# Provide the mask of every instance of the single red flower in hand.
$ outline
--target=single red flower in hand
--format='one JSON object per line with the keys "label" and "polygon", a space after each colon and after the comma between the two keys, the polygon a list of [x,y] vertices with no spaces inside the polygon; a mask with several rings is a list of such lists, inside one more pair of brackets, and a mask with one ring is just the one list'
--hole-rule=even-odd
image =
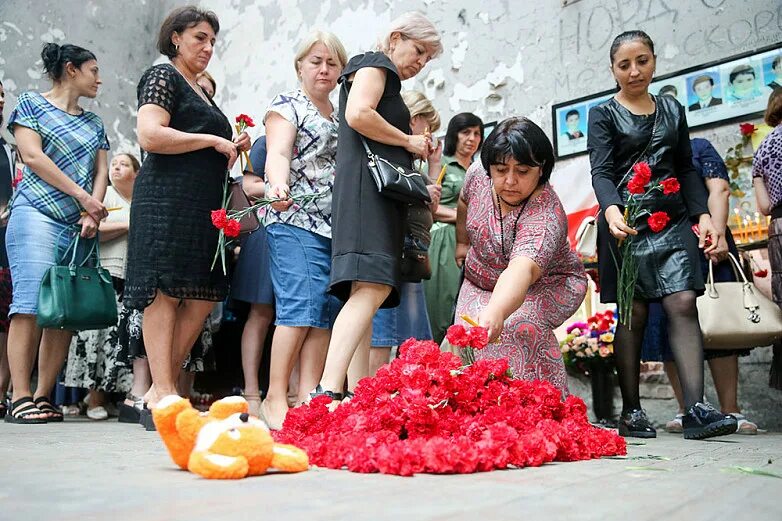
{"label": "single red flower in hand", "polygon": [[634,176],[628,183],[627,188],[630,194],[640,195],[645,192],[645,187],[648,182],[638,178],[638,176]]}
{"label": "single red flower in hand", "polygon": [[644,185],[648,184],[651,179],[651,169],[648,163],[643,161],[636,163],[633,167],[634,177],[643,182]]}
{"label": "single red flower in hand", "polygon": [[678,193],[680,190],[680,184],[677,178],[670,178],[660,182],[660,186],[662,187],[664,195],[668,195]]}
{"label": "single red flower in hand", "polygon": [[662,231],[670,221],[670,218],[666,212],[662,211],[658,211],[653,213],[648,217],[647,222],[651,230],[656,233]]}
{"label": "single red flower in hand", "polygon": [[221,230],[225,228],[227,222],[227,218],[226,209],[222,209],[211,211],[211,220],[213,225],[217,228]]}
{"label": "single red flower in hand", "polygon": [[18,184],[22,181],[23,177],[23,173],[21,169],[17,169],[16,175],[15,176],[12,181],[12,188],[15,189],[17,188]]}
{"label": "single red flower in hand", "polygon": [[488,332],[486,328],[480,327],[471,327],[467,332],[469,339],[469,343],[470,347],[478,350],[482,349],[486,347],[488,343]]}
{"label": "single red flower in hand", "polygon": [[739,125],[740,129],[740,132],[742,136],[750,136],[755,132],[756,128],[754,124],[748,123],[743,123]]}
{"label": "single red flower in hand", "polygon": [[226,237],[238,237],[240,232],[241,228],[239,221],[234,219],[228,219],[223,230]]}
{"label": "single red flower in hand", "polygon": [[240,114],[240,115],[236,117],[236,122],[244,127],[254,127],[255,125],[253,119],[249,116],[245,114]]}
{"label": "single red flower in hand", "polygon": [[470,342],[470,337],[468,332],[464,326],[457,324],[449,327],[446,334],[446,337],[449,343],[455,346],[461,347],[465,347],[469,346]]}
{"label": "single red flower in hand", "polygon": [[768,275],[768,270],[766,269],[760,269],[756,271],[755,270],[754,275],[755,277],[764,278]]}

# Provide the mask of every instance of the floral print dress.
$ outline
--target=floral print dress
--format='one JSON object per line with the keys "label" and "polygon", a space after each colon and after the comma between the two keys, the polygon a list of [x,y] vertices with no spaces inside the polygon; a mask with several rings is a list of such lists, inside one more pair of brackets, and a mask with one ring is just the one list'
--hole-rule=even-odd
{"label": "floral print dress", "polygon": [[[525,301],[506,321],[498,341],[475,353],[476,360],[506,357],[515,378],[527,380],[546,380],[567,393],[567,379],[558,343],[552,331],[574,314],[582,302],[586,291],[587,281],[584,269],[577,256],[571,249],[567,237],[567,221],[564,207],[549,183],[524,207],[516,209],[502,218],[503,231],[493,195],[491,181],[480,163],[475,163],[468,169],[461,197],[468,203],[466,225],[470,243],[464,267],[465,277],[457,300],[456,323],[465,324],[460,317],[466,315],[475,319],[488,304],[499,277],[513,259],[519,257],[528,257],[542,269],[541,278],[529,287]],[[503,236],[505,241],[504,256],[501,242]],[[513,228],[515,222],[515,241]]]}

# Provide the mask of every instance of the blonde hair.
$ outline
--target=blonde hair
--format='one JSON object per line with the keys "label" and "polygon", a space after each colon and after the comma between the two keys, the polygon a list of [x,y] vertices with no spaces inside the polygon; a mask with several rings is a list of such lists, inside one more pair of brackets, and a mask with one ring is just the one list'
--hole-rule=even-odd
{"label": "blonde hair", "polygon": [[205,70],[203,71],[197,75],[196,81],[201,78],[204,78],[208,80],[211,84],[213,88],[213,90],[216,94],[217,89],[216,86],[216,82],[212,76],[208,71]]}
{"label": "blonde hair", "polygon": [[390,42],[392,33],[400,33],[403,37],[417,41],[424,45],[431,54],[432,59],[442,53],[443,49],[439,32],[428,18],[418,11],[411,11],[404,14],[392,21],[390,25],[382,37],[377,41],[377,49],[382,52],[388,54],[390,51]]}
{"label": "blonde hair", "polygon": [[441,122],[439,114],[433,106],[430,100],[422,93],[418,91],[405,91],[401,94],[405,104],[409,110],[411,119],[417,116],[423,117],[427,122],[430,132],[436,132],[441,127]]}
{"label": "blonde hair", "polygon": [[317,43],[322,43],[329,51],[332,56],[338,60],[342,69],[347,63],[347,53],[342,43],[337,36],[330,32],[325,31],[315,30],[310,33],[299,45],[294,60],[294,68],[298,78],[299,72],[299,63],[311,50]]}

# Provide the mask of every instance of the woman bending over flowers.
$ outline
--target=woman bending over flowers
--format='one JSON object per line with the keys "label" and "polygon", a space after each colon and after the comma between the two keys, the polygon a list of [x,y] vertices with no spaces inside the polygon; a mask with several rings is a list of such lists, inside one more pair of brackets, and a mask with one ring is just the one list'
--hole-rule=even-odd
{"label": "woman bending over flowers", "polygon": [[586,276],[582,265],[568,244],[566,215],[560,201],[549,182],[554,162],[552,145],[541,129],[527,118],[511,118],[500,123],[488,137],[481,150],[481,162],[473,164],[467,172],[457,210],[456,237],[456,262],[464,271],[464,281],[458,297],[456,314],[477,317],[479,325],[488,329],[489,341],[499,340],[474,353],[477,360],[506,357],[515,377],[526,380],[545,379],[566,392],[566,374],[558,344],[553,331],[575,312],[583,300],[586,290]]}

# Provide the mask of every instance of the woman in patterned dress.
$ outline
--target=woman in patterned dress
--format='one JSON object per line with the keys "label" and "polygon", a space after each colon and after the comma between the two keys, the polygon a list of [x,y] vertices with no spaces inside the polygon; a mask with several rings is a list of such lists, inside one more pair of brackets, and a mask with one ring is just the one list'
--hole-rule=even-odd
{"label": "woman in patterned dress", "polygon": [[[98,116],[83,109],[79,104],[80,97],[95,98],[101,83],[94,53],[80,47],[50,43],[45,45],[41,55],[45,71],[53,82],[53,88],[46,93],[25,92],[20,95],[8,125],[16,139],[21,158],[25,165],[23,177],[12,200],[6,238],[6,246],[13,283],[13,298],[9,313],[11,320],[8,342],[8,356],[11,370],[14,402],[4,421],[14,423],[38,423],[63,421],[63,414],[52,405],[49,397],[66,356],[72,333],[64,330],[40,329],[36,322],[38,293],[44,274],[55,262],[55,257],[66,248],[76,233],[88,238],[95,237],[99,222],[108,215],[102,201],[108,182],[107,151],[109,147],[103,124]],[[40,339],[38,381],[34,401],[29,382]]]}
{"label": "woman in patterned dress", "polygon": [[[266,231],[276,312],[276,327],[272,343],[269,391],[261,407],[262,415],[272,429],[279,429],[288,410],[287,396],[289,379],[296,357],[300,355],[299,388],[298,403],[305,402],[308,391],[316,386],[322,373],[332,325],[340,306],[338,300],[327,293],[331,268],[331,199],[335,168],[337,143],[337,123],[335,110],[328,97],[336,86],[339,74],[347,61],[347,55],[339,39],[331,33],[316,31],[302,42],[293,62],[300,84],[298,88],[277,95],[271,102],[264,118],[267,134],[267,156],[265,170],[269,186],[269,197],[281,199],[266,216]],[[317,199],[303,206],[296,204],[288,197],[319,195]]]}
{"label": "woman in patterned dress", "polygon": [[477,359],[507,357],[515,378],[546,380],[567,393],[566,374],[558,344],[553,331],[575,312],[583,300],[587,285],[584,269],[577,256],[571,249],[567,237],[567,221],[564,208],[549,182],[554,162],[553,147],[543,131],[527,118],[510,118],[500,123],[487,138],[481,153],[481,161],[468,169],[457,209],[457,231],[456,263],[464,268],[464,281],[458,297],[456,315],[471,317],[488,330],[490,341],[498,341],[475,353]]}

